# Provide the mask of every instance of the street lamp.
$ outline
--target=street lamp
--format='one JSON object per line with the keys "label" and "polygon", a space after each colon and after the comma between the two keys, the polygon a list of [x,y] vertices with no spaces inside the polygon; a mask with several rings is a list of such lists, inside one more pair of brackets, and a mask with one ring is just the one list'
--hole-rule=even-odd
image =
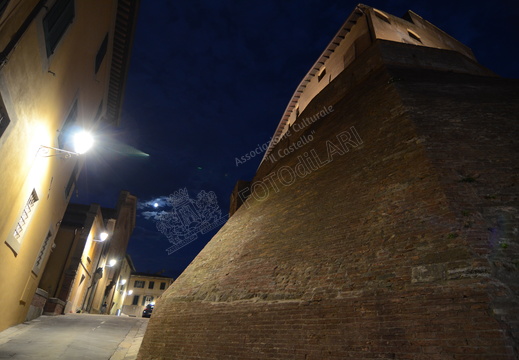
{"label": "street lamp", "polygon": [[87,152],[93,145],[94,141],[92,136],[89,132],[85,131],[81,131],[73,135],[73,137],[74,149],[77,154],[83,154]]}
{"label": "street lamp", "polygon": [[104,242],[108,237],[108,233],[106,232],[101,232],[100,235],[100,239],[94,239],[96,238],[92,239],[92,240],[96,242]]}
{"label": "street lamp", "polygon": [[108,264],[107,266],[112,267],[116,265],[117,261],[116,259],[111,259]]}
{"label": "street lamp", "polygon": [[[73,137],[73,145],[74,151],[71,151],[48,146],[44,145],[40,145],[39,152],[41,149],[43,157],[64,156],[64,158],[69,158],[73,155],[78,156],[87,152],[93,145],[94,141],[92,136],[89,132],[85,131],[81,131],[74,134]],[[52,153],[53,150],[56,153]]]}

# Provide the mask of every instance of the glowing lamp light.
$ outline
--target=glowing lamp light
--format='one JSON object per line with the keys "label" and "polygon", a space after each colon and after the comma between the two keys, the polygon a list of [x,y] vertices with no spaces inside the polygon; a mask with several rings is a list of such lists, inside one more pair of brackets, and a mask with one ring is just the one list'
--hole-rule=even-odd
{"label": "glowing lamp light", "polygon": [[133,293],[133,290],[129,290],[127,294],[130,295],[134,294]]}
{"label": "glowing lamp light", "polygon": [[92,136],[89,132],[85,131],[80,131],[72,136],[73,151],[58,148],[44,145],[40,145],[38,152],[42,157],[50,157],[61,156],[64,158],[69,158],[73,155],[78,156],[87,152],[94,144],[94,140]]}
{"label": "glowing lamp light", "polygon": [[103,231],[100,235],[100,239],[95,239],[94,237],[93,241],[98,242],[104,242],[108,237],[108,233],[104,232]]}
{"label": "glowing lamp light", "polygon": [[126,284],[127,280],[126,279],[122,279],[121,281],[121,285],[122,285]]}
{"label": "glowing lamp light", "polygon": [[117,262],[117,260],[113,259],[112,258],[109,262],[108,266],[113,267]]}
{"label": "glowing lamp light", "polygon": [[93,145],[94,141],[92,136],[89,132],[85,131],[80,131],[73,136],[74,151],[78,154],[83,154],[87,152]]}

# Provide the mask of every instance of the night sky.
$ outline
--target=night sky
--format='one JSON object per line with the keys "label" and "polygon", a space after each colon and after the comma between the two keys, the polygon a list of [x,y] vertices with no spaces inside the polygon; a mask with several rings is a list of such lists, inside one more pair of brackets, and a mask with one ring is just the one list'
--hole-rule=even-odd
{"label": "night sky", "polygon": [[[187,246],[168,256],[166,249],[171,245],[166,237],[156,229],[155,215],[163,211],[171,211],[165,205],[165,198],[177,190],[186,188],[193,199],[202,191],[215,192],[222,213],[228,213],[230,192],[238,179],[251,180],[259,164],[262,154],[237,166],[237,159],[269,141],[296,87],[356,6],[357,2],[312,0],[285,1],[205,0],[188,1],[142,0],[140,9],[120,128],[101,128],[96,139],[96,149],[88,153],[86,164],[79,181],[77,195],[70,201],[78,203],[97,203],[107,207],[115,207],[120,190],[128,190],[139,199],[136,225],[128,249],[138,271],[155,273],[161,271],[166,275],[177,277],[218,230],[200,236]],[[410,9],[471,48],[479,62],[503,77],[518,78],[519,1],[483,1],[372,1],[366,4],[400,17]]]}

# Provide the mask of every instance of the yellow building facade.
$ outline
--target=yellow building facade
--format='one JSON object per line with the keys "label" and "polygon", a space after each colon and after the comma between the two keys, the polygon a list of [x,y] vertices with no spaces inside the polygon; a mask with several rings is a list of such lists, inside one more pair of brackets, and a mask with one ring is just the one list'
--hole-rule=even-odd
{"label": "yellow building facade", "polygon": [[124,302],[123,313],[127,315],[139,317],[142,316],[142,312],[148,304],[154,304],[171,284],[173,283],[174,279],[164,276],[137,272],[131,275],[126,298]]}
{"label": "yellow building facade", "polygon": [[84,129],[93,131],[101,125],[118,125],[135,23],[138,1],[96,0],[10,0],[0,11],[0,182],[2,186],[0,190],[0,304],[10,310],[0,317],[0,331],[24,321],[51,249],[62,218],[73,191],[83,162],[72,146],[71,137],[75,130]]}
{"label": "yellow building facade", "polygon": [[[131,272],[136,271],[126,251],[129,240],[135,224],[137,198],[126,191],[121,191],[116,209],[103,208],[96,204],[87,205],[69,204],[54,242],[56,246],[52,250],[39,284],[39,294],[48,294],[43,314],[50,315],[84,312],[93,313],[111,313],[120,313],[124,299],[118,290],[129,281]],[[119,312],[113,308],[118,305]]]}
{"label": "yellow building facade", "polygon": [[[135,226],[137,198],[127,192],[123,191],[120,194],[116,209],[102,209],[103,215],[105,219],[113,219],[115,220],[111,236],[102,252],[102,276],[93,290],[93,294],[87,301],[87,305],[82,308],[85,311],[91,313],[104,313],[109,314],[120,309],[122,305],[119,292],[121,283],[125,280],[129,281],[129,273],[134,270],[133,264],[128,265],[128,259],[126,253],[127,247],[132,233]],[[107,307],[103,310],[103,304]]]}
{"label": "yellow building facade", "polygon": [[[89,205],[69,204],[64,216],[59,230],[54,240],[54,244],[44,271],[41,277],[38,287],[47,293],[45,308],[44,314],[60,314],[80,311],[93,280],[97,274],[97,268],[105,265],[106,261],[102,256],[103,250],[109,240],[102,241],[103,235],[112,233],[114,223],[113,219],[104,220],[102,214],[100,206],[95,204]],[[33,312],[38,316],[37,309]]]}
{"label": "yellow building facade", "polygon": [[[64,297],[67,301],[63,313],[69,313],[80,312],[85,305],[87,297],[92,288],[93,281],[100,273],[95,271],[107,265],[107,259],[103,255],[103,251],[110,239],[109,238],[103,242],[101,240],[103,232],[110,234],[113,230],[114,220],[110,218],[105,224],[102,220],[101,213],[99,210],[96,217],[96,221],[95,225],[91,227],[88,233],[86,242],[80,259],[80,263],[76,270],[75,274],[63,274],[68,280],[74,276],[72,285],[68,297],[64,293]],[[46,268],[55,268],[48,264]],[[62,232],[60,228],[58,235]],[[39,287],[42,288],[41,281]]]}
{"label": "yellow building facade", "polygon": [[124,303],[128,294],[128,290],[127,290],[130,285],[130,280],[132,272],[136,271],[132,261],[130,255],[126,255],[124,259],[121,264],[120,273],[115,286],[111,306],[109,310],[109,314],[114,315],[121,315]]}

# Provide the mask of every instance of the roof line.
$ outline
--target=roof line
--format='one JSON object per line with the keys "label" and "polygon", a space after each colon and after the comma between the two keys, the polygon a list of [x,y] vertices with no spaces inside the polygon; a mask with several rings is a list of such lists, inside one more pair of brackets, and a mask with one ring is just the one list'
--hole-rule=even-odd
{"label": "roof line", "polygon": [[137,20],[137,16],[140,0],[117,0],[117,12],[113,40],[113,50],[111,63],[107,104],[107,117],[109,122],[116,126],[120,125],[120,121],[129,65]]}
{"label": "roof line", "polygon": [[260,163],[260,166],[281,139],[279,137],[283,130],[293,110],[297,104],[301,93],[303,93],[307,83],[317,74],[330,56],[340,44],[340,42],[344,39],[346,34],[350,32],[351,28],[356,24],[356,20],[365,13],[365,9],[371,8],[362,4],[358,4],[353,12],[349,16],[323,52],[312,66],[309,71],[302,80],[294,92],[289,102],[277,127],[270,143]]}

